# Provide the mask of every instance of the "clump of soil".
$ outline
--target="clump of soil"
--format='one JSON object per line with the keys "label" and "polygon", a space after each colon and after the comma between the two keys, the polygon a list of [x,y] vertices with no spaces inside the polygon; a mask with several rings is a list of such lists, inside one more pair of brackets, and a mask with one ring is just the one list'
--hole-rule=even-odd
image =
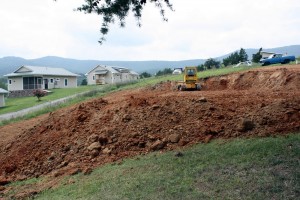
{"label": "clump of soil", "polygon": [[102,98],[89,101],[51,113],[35,124],[30,125],[20,133],[14,139],[0,145],[1,152],[0,157],[0,179],[7,181],[18,180],[45,175],[56,177],[65,174],[90,173],[91,169],[105,163],[119,161],[124,158],[147,153],[152,151],[176,149],[180,147],[201,142],[206,143],[215,138],[224,138],[258,136],[266,136],[287,133],[300,130],[300,69],[299,68],[283,68],[265,69],[233,74],[226,76],[215,77],[203,80],[203,91],[176,91],[172,82],[166,82],[148,88],[117,92]]}

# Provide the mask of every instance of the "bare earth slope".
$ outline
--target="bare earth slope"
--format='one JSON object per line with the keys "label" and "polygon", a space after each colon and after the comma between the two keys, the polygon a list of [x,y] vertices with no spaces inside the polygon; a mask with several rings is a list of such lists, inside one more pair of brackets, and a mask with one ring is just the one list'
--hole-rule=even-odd
{"label": "bare earth slope", "polygon": [[169,82],[158,84],[155,87],[117,92],[102,98],[96,99],[54,112],[36,119],[2,127],[0,127],[1,138],[6,135],[6,139],[0,139],[0,175],[2,179],[17,180],[44,175],[58,176],[62,174],[70,174],[91,169],[104,163],[117,161],[123,158],[163,149],[175,149],[181,146],[202,142],[207,142],[213,138],[224,138],[258,136],[266,136],[300,131],[300,64],[290,67],[271,67],[202,80],[203,90],[181,92],[174,90],[174,83]]}

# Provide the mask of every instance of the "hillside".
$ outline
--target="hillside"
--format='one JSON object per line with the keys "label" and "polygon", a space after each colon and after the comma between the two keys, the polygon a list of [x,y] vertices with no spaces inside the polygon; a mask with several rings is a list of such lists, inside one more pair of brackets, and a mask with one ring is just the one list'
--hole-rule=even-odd
{"label": "hillside", "polygon": [[[3,186],[0,195],[8,194],[12,188],[8,183],[13,181],[46,176],[54,180],[65,175],[73,175],[81,172],[87,174],[97,167],[107,163],[120,162],[125,158],[142,155],[155,151],[174,150],[200,143],[207,143],[213,139],[222,138],[220,139],[277,136],[300,131],[300,92],[298,87],[300,83],[300,65],[284,65],[286,66],[267,67],[226,75],[202,79],[202,90],[181,92],[176,90],[173,82],[168,81],[144,88],[115,92],[103,97],[99,97],[82,103],[61,109],[28,121],[23,121],[9,125],[0,127],[0,132],[4,135],[0,139],[1,160],[0,171],[0,182]],[[41,189],[33,192],[38,193]]]}
{"label": "hillside", "polygon": [[[99,64],[114,66],[118,66],[125,67],[129,68],[139,73],[146,71],[150,73],[154,73],[161,69],[168,68],[174,68],[188,66],[195,66],[204,63],[206,59],[180,60],[182,61],[158,61],[154,60],[150,61],[114,61],[92,60],[81,60],[51,56],[41,58],[33,59],[27,59],[16,57],[6,57],[0,58],[0,76],[11,72],[15,69],[22,65],[44,66],[53,67],[62,67],[72,72],[80,74],[85,74],[94,67]],[[277,48],[265,49],[263,50],[274,52],[286,52],[291,55],[300,56],[300,45],[292,45],[294,46],[279,47]],[[255,52],[256,53],[259,49],[245,49],[250,59]],[[214,59],[221,60],[229,55],[230,53],[225,55],[217,57]]]}
{"label": "hillside", "polygon": [[254,136],[264,136],[288,133],[300,130],[299,112],[300,106],[300,95],[297,87],[300,83],[300,74],[299,67],[292,66],[288,67],[266,68],[205,79],[202,84],[203,91],[195,91],[177,92],[171,82],[159,84],[153,87],[117,92],[106,97],[92,100],[67,108],[50,113],[41,120],[23,126],[22,130],[17,129],[17,125],[0,127],[0,132],[7,134],[20,135],[11,142],[0,140],[0,149],[4,152],[0,156],[2,163],[0,167],[0,174],[4,174],[11,179],[17,180],[21,177],[31,177],[55,173],[63,174],[75,168],[83,170],[87,167],[93,167],[106,163],[152,151],[163,149],[175,149],[179,146],[191,145],[198,142],[207,142],[213,138],[224,138]]}

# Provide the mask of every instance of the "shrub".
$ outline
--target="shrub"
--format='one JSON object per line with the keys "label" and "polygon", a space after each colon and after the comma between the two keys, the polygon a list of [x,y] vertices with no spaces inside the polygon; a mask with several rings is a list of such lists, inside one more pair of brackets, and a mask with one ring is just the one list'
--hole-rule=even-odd
{"label": "shrub", "polygon": [[34,89],[33,95],[37,97],[39,102],[40,101],[42,100],[40,98],[45,96],[47,93],[46,91],[39,89],[35,90]]}

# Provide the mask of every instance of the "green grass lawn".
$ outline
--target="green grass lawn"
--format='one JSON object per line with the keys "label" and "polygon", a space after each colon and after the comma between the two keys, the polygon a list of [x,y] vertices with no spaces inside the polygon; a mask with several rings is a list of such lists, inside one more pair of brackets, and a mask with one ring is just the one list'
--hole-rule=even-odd
{"label": "green grass lawn", "polygon": [[[175,156],[175,152],[169,152],[163,153],[157,152],[146,155],[124,160],[121,164],[108,164],[98,168],[92,174],[88,175],[79,174],[74,176],[67,177],[59,183],[59,187],[47,190],[37,195],[34,199],[155,199],[274,199],[298,199],[300,192],[300,173],[299,169],[300,147],[300,133],[286,136],[261,138],[222,140],[214,140],[208,144],[199,144],[181,151],[183,156],[179,157]],[[43,179],[34,179],[11,184],[16,191],[22,187],[35,187],[31,183],[43,182]]]}
{"label": "green grass lawn", "polygon": [[88,91],[93,90],[102,86],[98,86],[94,85],[92,86],[80,86],[76,88],[53,89],[50,89],[51,93],[48,93],[48,95],[41,98],[41,101],[38,101],[37,97],[31,96],[33,97],[28,97],[10,98],[6,98],[5,101],[6,106],[1,108],[0,109],[0,114],[4,114],[6,113],[13,112],[27,108],[47,102],[73,95],[79,93]]}

